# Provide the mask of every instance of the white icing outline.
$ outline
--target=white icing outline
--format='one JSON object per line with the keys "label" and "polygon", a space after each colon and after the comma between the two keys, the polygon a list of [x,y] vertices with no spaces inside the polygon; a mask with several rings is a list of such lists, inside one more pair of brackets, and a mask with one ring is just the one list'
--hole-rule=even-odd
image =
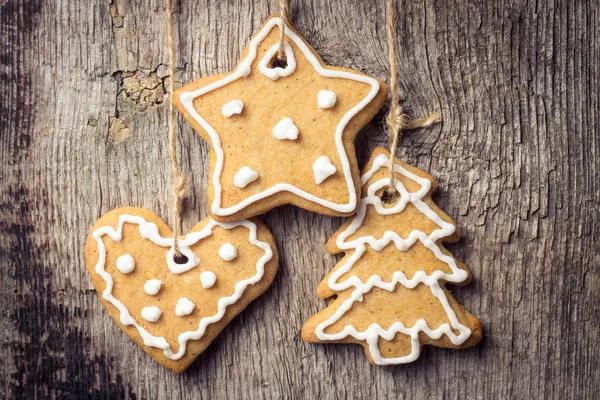
{"label": "white icing outline", "polygon": [[[336,246],[343,251],[354,250],[352,256],[328,278],[328,287],[335,291],[341,291],[352,287],[356,288],[350,297],[343,302],[332,316],[317,326],[316,335],[321,341],[341,340],[348,336],[367,342],[373,360],[376,364],[385,365],[412,362],[420,356],[419,332],[423,332],[433,339],[438,339],[445,333],[455,346],[464,343],[471,334],[471,330],[459,322],[453,309],[449,304],[444,291],[439,285],[439,280],[456,283],[464,282],[468,277],[468,272],[459,268],[454,258],[443,253],[436,243],[440,239],[451,236],[455,230],[455,225],[446,222],[422,200],[431,190],[431,180],[417,176],[398,164],[394,164],[394,171],[403,175],[422,186],[417,192],[409,193],[401,181],[394,179],[394,185],[400,194],[400,200],[392,207],[386,208],[376,192],[389,184],[389,178],[381,179],[369,185],[367,196],[361,199],[357,214],[349,225],[336,239]],[[328,334],[323,331],[336,322],[349,310],[355,302],[362,302],[364,294],[377,287],[393,293],[398,283],[411,290],[421,283],[426,284],[442,305],[451,323],[445,323],[433,331],[424,319],[420,319],[411,327],[406,327],[399,321],[393,324],[386,331],[377,323],[371,324],[367,329],[361,332],[351,325],[346,325],[342,331],[336,334]],[[417,271],[410,280],[402,271],[394,271],[391,281],[385,282],[378,274],[372,275],[365,283],[355,274],[340,283],[338,279],[351,270],[356,261],[365,253],[367,244],[376,251],[380,251],[393,242],[398,251],[406,251],[419,240],[441,261],[447,264],[452,271],[451,275],[438,270],[429,275],[424,271]],[[402,212],[410,202],[429,219],[440,227],[428,235],[418,230],[413,230],[405,240],[394,231],[386,231],[382,238],[377,239],[369,234],[347,242],[348,237],[357,232],[364,222],[368,205],[373,205],[379,215],[390,215]],[[382,357],[378,347],[379,337],[389,341],[398,333],[402,333],[411,337],[412,349],[409,355],[393,358]],[[383,154],[375,158],[371,169],[361,176],[361,186],[365,185],[374,174],[382,167],[390,168],[389,158]],[[460,332],[457,336],[452,329]]]}
{"label": "white icing outline", "polygon": [[281,18],[271,18],[263,29],[253,38],[248,47],[248,54],[233,73],[221,79],[195,91],[181,93],[180,100],[185,109],[208,134],[212,142],[213,149],[216,155],[216,162],[212,179],[214,189],[214,200],[211,206],[211,212],[216,215],[227,216],[235,213],[257,201],[282,191],[287,191],[312,202],[341,213],[353,212],[357,204],[357,196],[352,177],[352,173],[349,160],[345,150],[342,135],[345,127],[354,116],[369,104],[379,91],[380,86],[377,80],[373,78],[345,71],[325,69],[299,36],[291,29],[285,29],[285,35],[296,44],[313,67],[322,77],[343,78],[372,85],[368,95],[358,104],[346,113],[338,125],[335,132],[335,143],[340,157],[349,195],[349,201],[345,204],[335,203],[315,196],[287,183],[279,183],[264,191],[251,196],[232,206],[225,208],[221,208],[222,188],[220,178],[222,172],[224,155],[220,137],[211,125],[198,114],[193,105],[193,100],[198,97],[246,76],[250,73],[252,64],[257,54],[258,46],[275,26],[283,24]]}
{"label": "white icing outline", "polygon": [[[125,305],[118,300],[112,295],[113,281],[111,274],[104,269],[106,258],[106,248],[101,236],[107,235],[111,240],[119,243],[122,239],[123,226],[125,222],[138,225],[140,233],[143,237],[162,247],[171,247],[172,253],[173,237],[164,238],[158,232],[158,227],[154,223],[146,221],[143,217],[124,214],[119,217],[118,229],[114,230],[111,226],[106,226],[96,229],[92,234],[98,245],[98,261],[95,268],[95,272],[102,277],[107,285],[101,296],[119,310],[121,324],[125,326],[132,325],[136,327],[146,346],[160,348],[166,357],[172,360],[178,360],[186,353],[187,340],[199,340],[204,334],[208,325],[217,322],[222,319],[225,314],[227,306],[233,304],[239,300],[247,287],[261,280],[264,274],[264,268],[266,264],[274,255],[270,244],[257,240],[257,226],[253,222],[246,220],[229,223],[219,223],[211,219],[202,230],[189,233],[182,239],[178,239],[178,249],[187,256],[191,253],[194,259],[199,259],[189,247],[212,234],[213,228],[217,226],[229,230],[242,225],[249,230],[248,240],[253,245],[263,250],[265,254],[258,259],[256,266],[257,273],[251,277],[240,281],[236,283],[234,293],[230,296],[218,299],[218,310],[215,315],[201,318],[197,331],[185,331],[178,336],[179,349],[178,353],[173,353],[168,343],[164,337],[156,337],[137,324]],[[169,266],[170,271],[177,274],[187,270],[175,271]],[[172,260],[172,256],[167,255],[167,264]]]}

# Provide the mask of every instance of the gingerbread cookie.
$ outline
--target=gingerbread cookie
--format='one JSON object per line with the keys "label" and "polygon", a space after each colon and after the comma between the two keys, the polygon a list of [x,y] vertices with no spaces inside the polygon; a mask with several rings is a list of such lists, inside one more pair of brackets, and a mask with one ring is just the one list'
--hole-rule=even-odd
{"label": "gingerbread cookie", "polygon": [[288,24],[285,30],[285,66],[276,59],[282,21],[278,16],[271,16],[246,47],[235,72],[203,78],[174,91],[173,102],[198,134],[212,145],[208,197],[211,214],[215,220],[223,222],[232,221],[261,214],[277,206],[289,203],[321,214],[347,216],[355,212],[358,202],[358,169],[354,147],[354,139],[359,130],[370,121],[387,99],[387,87],[382,81],[358,72],[342,68],[326,66],[312,47]]}
{"label": "gingerbread cookie", "polygon": [[381,365],[407,363],[417,359],[424,344],[450,348],[464,348],[476,345],[483,337],[479,321],[457,302],[446,288],[446,284],[467,285],[471,278],[467,267],[455,259],[443,246],[442,242],[456,242],[461,235],[454,222],[436,206],[431,197],[438,183],[429,175],[399,160],[394,162],[396,197],[384,202],[382,197],[389,183],[389,151],[376,147],[361,177],[362,197],[356,216],[348,220],[328,242],[327,251],[333,254],[345,252],[345,256],[317,288],[317,295],[323,298],[335,297],[326,308],[308,320],[302,330],[302,338],[308,342],[358,343],[363,345],[370,361]]}
{"label": "gingerbread cookie", "polygon": [[160,364],[177,373],[184,371],[208,346],[226,325],[252,301],[270,286],[278,267],[278,256],[273,237],[265,225],[255,220],[230,223],[219,223],[207,217],[178,241],[178,248],[186,259],[175,261],[174,256],[172,231],[156,214],[143,208],[125,207],[109,212],[99,219],[91,231],[85,249],[85,261],[95,287],[110,315],[135,343],[141,347]]}

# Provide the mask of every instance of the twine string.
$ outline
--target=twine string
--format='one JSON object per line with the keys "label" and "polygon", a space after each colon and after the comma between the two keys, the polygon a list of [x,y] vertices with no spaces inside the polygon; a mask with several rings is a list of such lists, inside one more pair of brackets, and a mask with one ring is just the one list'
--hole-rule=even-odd
{"label": "twine string", "polygon": [[387,17],[386,24],[386,28],[388,47],[388,53],[390,64],[390,92],[391,96],[390,103],[390,108],[386,118],[387,129],[390,148],[390,177],[389,190],[393,195],[397,190],[393,184],[394,178],[394,157],[398,142],[400,132],[406,125],[406,117],[403,112],[403,107],[400,105],[398,93],[398,63],[396,37],[396,15],[393,0],[387,0],[386,5]]}
{"label": "twine string", "polygon": [[278,55],[278,59],[281,60],[285,59],[285,51],[284,47],[285,43],[285,32],[286,26],[289,21],[289,0],[279,0],[279,6],[282,23],[280,27],[280,35]]}
{"label": "twine string", "polygon": [[441,122],[441,115],[438,113],[432,114],[426,117],[411,120],[404,114],[402,106],[399,101],[398,86],[399,67],[397,54],[398,52],[396,41],[396,14],[393,0],[386,0],[386,28],[388,47],[388,53],[390,65],[390,108],[385,120],[386,121],[389,144],[390,160],[389,183],[387,192],[392,195],[396,194],[397,190],[394,184],[395,174],[393,166],[396,151],[401,131],[427,127]]}
{"label": "twine string", "polygon": [[178,239],[181,235],[182,209],[182,202],[186,193],[186,178],[179,169],[176,148],[175,119],[175,111],[172,98],[175,82],[175,45],[172,0],[166,0],[167,28],[167,35],[169,59],[169,75],[170,91],[169,95],[170,99],[169,105],[168,124],[168,148],[173,178],[173,211],[175,222],[175,228],[173,234],[173,246],[175,255],[180,255],[178,247]]}

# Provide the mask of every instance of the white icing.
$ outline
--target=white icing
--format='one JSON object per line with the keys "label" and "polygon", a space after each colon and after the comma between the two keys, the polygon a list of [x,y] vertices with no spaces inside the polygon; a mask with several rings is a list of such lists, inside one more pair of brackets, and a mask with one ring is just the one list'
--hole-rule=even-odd
{"label": "white icing", "polygon": [[288,139],[289,140],[296,140],[298,136],[298,128],[294,123],[291,118],[284,118],[276,124],[273,129],[273,136],[280,140]]}
{"label": "white icing", "polygon": [[330,159],[326,156],[321,156],[313,163],[313,171],[316,184],[320,184],[336,172],[336,167],[332,164]]}
{"label": "white icing", "polygon": [[162,314],[162,311],[156,306],[151,306],[149,307],[145,307],[141,310],[141,314],[144,319],[149,322],[157,322],[160,318]]}
{"label": "white icing", "polygon": [[[233,294],[219,299],[217,312],[213,315],[201,318],[197,330],[182,332],[178,337],[179,349],[177,353],[173,353],[168,343],[164,337],[156,337],[137,324],[125,305],[112,295],[112,291],[114,283],[112,276],[105,270],[106,256],[106,248],[102,238],[105,234],[112,240],[118,242],[122,240],[123,226],[125,222],[138,225],[140,233],[143,237],[162,247],[173,247],[173,237],[162,237],[158,232],[158,228],[155,223],[147,222],[143,217],[124,214],[120,216],[117,231],[110,226],[100,227],[92,233],[92,237],[97,241],[98,249],[98,261],[94,270],[105,281],[106,287],[101,296],[119,310],[121,324],[125,326],[132,325],[136,327],[145,345],[162,349],[166,357],[173,360],[178,360],[185,354],[188,340],[198,340],[203,337],[209,324],[217,322],[222,319],[228,306],[234,304],[241,298],[247,287],[260,281],[263,277],[265,264],[274,256],[270,244],[257,240],[257,227],[253,222],[246,220],[229,223],[219,223],[213,220],[209,221],[202,230],[190,233],[183,238],[178,240],[178,249],[191,260],[196,260],[196,264],[189,268],[196,266],[199,260],[190,247],[199,241],[211,235],[215,226],[230,230],[239,226],[247,228],[249,232],[248,241],[265,252],[256,263],[256,273],[252,276],[237,283]],[[170,271],[177,274],[186,271],[186,266],[180,269],[174,268],[179,265],[167,254],[167,265]]]}
{"label": "white icing", "polygon": [[[411,362],[417,359],[420,353],[419,332],[423,332],[433,339],[438,339],[445,333],[453,344],[459,345],[465,342],[471,334],[470,329],[459,322],[453,309],[449,304],[444,291],[439,285],[439,280],[457,283],[464,282],[468,277],[468,273],[458,267],[454,258],[443,253],[436,243],[440,239],[450,236],[455,232],[455,225],[446,222],[422,200],[431,190],[431,182],[410,172],[400,165],[395,164],[394,170],[421,185],[421,189],[410,194],[401,181],[395,179],[394,184],[400,195],[399,202],[392,207],[386,208],[377,194],[378,190],[388,186],[389,178],[379,180],[369,185],[367,196],[361,199],[357,214],[351,223],[338,237],[336,241],[337,247],[345,251],[354,250],[350,258],[328,278],[328,286],[335,291],[341,291],[352,287],[356,288],[349,299],[345,300],[331,317],[317,326],[316,333],[319,339],[325,341],[336,341],[351,336],[357,340],[363,340],[368,343],[371,356],[376,364],[385,365]],[[427,285],[440,302],[447,314],[450,324],[446,323],[434,330],[430,328],[424,319],[420,319],[410,328],[397,321],[386,330],[376,323],[371,324],[365,331],[358,331],[353,325],[346,325],[340,333],[328,334],[323,331],[336,322],[349,310],[355,302],[362,302],[364,294],[376,287],[392,292],[398,283],[411,290],[421,283]],[[385,283],[379,275],[373,275],[365,283],[355,274],[341,282],[337,281],[350,270],[365,252],[367,244],[376,251],[380,251],[392,242],[399,251],[407,251],[417,240],[427,247],[439,260],[447,264],[452,272],[449,274],[436,269],[430,276],[424,271],[417,271],[410,280],[402,271],[394,271],[391,281]],[[419,230],[413,230],[405,240],[395,232],[387,231],[378,239],[370,235],[364,235],[348,242],[349,237],[358,231],[364,221],[368,205],[373,205],[379,215],[390,215],[402,212],[409,202],[434,223],[440,227],[428,235]],[[398,332],[411,337],[412,350],[410,355],[394,358],[386,358],[381,355],[378,346],[379,337],[391,341]],[[361,177],[361,185],[365,185],[372,176],[381,168],[390,166],[388,156],[380,155],[374,160],[372,168]]]}
{"label": "white icing", "polygon": [[195,307],[195,304],[187,298],[183,297],[178,300],[175,311],[176,315],[180,317],[186,316],[192,313]]}
{"label": "white icing", "polygon": [[335,92],[327,90],[321,90],[318,94],[318,107],[321,109],[328,109],[334,107],[337,101],[337,96]]}
{"label": "white icing", "polygon": [[126,254],[119,257],[116,262],[116,265],[118,269],[121,273],[128,274],[132,272],[134,270],[135,266],[135,261],[131,255],[127,254]]}
{"label": "white icing", "polygon": [[232,100],[222,106],[222,112],[223,116],[228,118],[235,114],[239,114],[243,111],[244,103],[240,100]]}
{"label": "white icing", "polygon": [[149,295],[156,295],[160,290],[162,285],[162,281],[157,279],[152,279],[147,281],[144,285],[144,291]]}
{"label": "white icing", "polygon": [[224,260],[226,261],[230,261],[236,258],[237,256],[237,248],[233,245],[230,243],[224,243],[220,248],[218,252],[219,256]]}
{"label": "white icing", "polygon": [[200,274],[200,278],[202,286],[206,289],[209,289],[213,287],[216,282],[216,276],[213,272],[209,271],[205,271]]}
{"label": "white icing", "polygon": [[277,43],[270,48],[260,62],[258,67],[260,72],[272,80],[277,80],[281,77],[286,77],[292,74],[296,68],[296,64],[293,51],[290,45],[286,42],[284,45],[284,49],[286,57],[286,68],[277,67],[273,68],[268,66],[279,49],[279,43]]}
{"label": "white icing", "polygon": [[343,131],[350,120],[370,103],[379,91],[380,85],[376,79],[351,72],[324,68],[317,57],[310,50],[303,40],[291,29],[285,29],[285,35],[299,48],[315,70],[320,75],[326,77],[347,79],[368,84],[371,88],[367,96],[355,106],[346,113],[337,126],[334,137],[337,151],[338,151],[346,184],[349,199],[347,203],[335,203],[306,192],[293,185],[286,183],[279,183],[263,191],[253,195],[234,205],[221,209],[222,193],[222,188],[220,180],[223,168],[224,153],[219,135],[205,119],[200,116],[194,107],[193,100],[205,94],[246,76],[250,73],[250,68],[256,57],[258,46],[275,26],[282,23],[281,18],[272,18],[258,34],[250,42],[246,58],[242,60],[235,71],[231,74],[223,78],[197,90],[189,92],[183,92],[180,96],[180,100],[187,111],[208,134],[211,139],[216,156],[216,161],[212,179],[212,183],[214,187],[214,200],[211,206],[211,210],[215,215],[224,216],[233,214],[257,201],[282,191],[287,191],[310,201],[338,212],[353,212],[357,204],[357,197],[351,171],[350,164],[343,142]]}
{"label": "white icing", "polygon": [[234,179],[234,185],[239,188],[243,188],[252,182],[258,179],[258,173],[250,168],[251,167],[244,166],[235,174]]}

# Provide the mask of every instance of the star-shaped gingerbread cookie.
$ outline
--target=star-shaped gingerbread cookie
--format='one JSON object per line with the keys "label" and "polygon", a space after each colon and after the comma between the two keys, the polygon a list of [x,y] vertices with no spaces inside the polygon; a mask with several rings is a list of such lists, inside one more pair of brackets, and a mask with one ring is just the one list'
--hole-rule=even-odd
{"label": "star-shaped gingerbread cookie", "polygon": [[290,204],[321,214],[343,216],[351,215],[357,208],[359,187],[358,168],[354,147],[354,140],[359,130],[370,121],[387,99],[387,86],[382,81],[359,72],[337,67],[326,66],[312,47],[288,24],[285,30],[285,62],[281,63],[277,58],[282,21],[279,16],[271,16],[245,49],[238,65],[232,73],[206,77],[178,89],[173,95],[174,103],[198,134],[212,146],[210,168],[208,198],[211,214],[216,221],[227,222],[247,218],[264,213],[279,205]]}

